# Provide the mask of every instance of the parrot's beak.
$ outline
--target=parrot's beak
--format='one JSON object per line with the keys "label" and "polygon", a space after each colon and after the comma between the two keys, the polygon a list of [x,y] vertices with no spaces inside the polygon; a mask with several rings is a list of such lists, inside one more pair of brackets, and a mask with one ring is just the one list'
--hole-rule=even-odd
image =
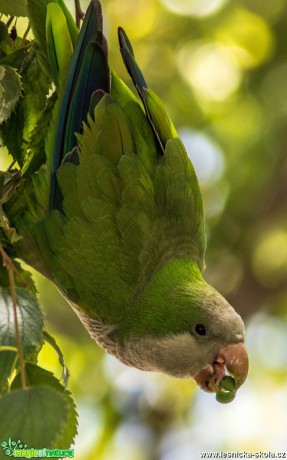
{"label": "parrot's beak", "polygon": [[[222,379],[229,374],[234,379],[236,391],[245,381],[248,373],[248,356],[245,347],[241,342],[236,344],[230,344],[221,349],[213,361],[192,377],[202,390],[209,392],[216,392],[222,389],[221,384]],[[226,374],[227,370],[228,374]]]}

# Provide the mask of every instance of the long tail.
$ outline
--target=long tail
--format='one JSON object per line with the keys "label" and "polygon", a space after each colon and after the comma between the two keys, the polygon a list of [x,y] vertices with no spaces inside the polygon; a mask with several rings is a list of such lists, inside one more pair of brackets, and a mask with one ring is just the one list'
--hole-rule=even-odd
{"label": "long tail", "polygon": [[143,75],[135,59],[134,51],[130,42],[123,28],[119,27],[118,30],[118,34],[120,49],[125,66],[129,74],[133,81],[134,85],[137,90],[140,97],[143,103],[147,117],[154,134],[159,146],[159,151],[164,155],[165,146],[162,138],[155,122],[153,114],[147,96],[150,92],[150,91]]}
{"label": "long tail", "polygon": [[[110,92],[110,72],[108,64],[107,49],[107,43],[103,33],[103,26],[101,6],[99,0],[92,0],[87,11],[71,61],[66,80],[62,102],[60,107],[53,156],[50,201],[50,209],[61,209],[62,197],[58,185],[56,176],[56,172],[60,164],[65,158],[77,145],[77,140],[75,134],[81,132],[82,128],[82,122],[86,120],[91,104],[95,105],[103,93]],[[74,151],[73,155],[69,155],[69,161],[77,161],[77,156]]]}

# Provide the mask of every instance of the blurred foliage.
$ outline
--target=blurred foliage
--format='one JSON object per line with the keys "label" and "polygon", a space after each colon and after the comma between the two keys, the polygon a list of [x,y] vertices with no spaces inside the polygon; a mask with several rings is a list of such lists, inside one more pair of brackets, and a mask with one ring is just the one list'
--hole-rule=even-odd
{"label": "blurred foliage", "polygon": [[[165,460],[199,458],[199,452],[209,450],[286,451],[287,401],[287,326],[287,154],[287,4],[285,0],[138,0],[103,0],[105,30],[109,44],[111,65],[126,82],[131,84],[122,64],[117,42],[117,25],[123,26],[127,31],[148,84],[161,97],[185,144],[198,173],[205,202],[208,242],[206,279],[223,293],[247,321],[247,345],[251,359],[250,377],[234,402],[227,407],[218,405],[212,397],[196,390],[194,383],[145,373],[127,368],[105,354],[92,342],[72,311],[50,283],[35,275],[49,330],[57,337],[66,358],[71,375],[70,389],[75,394],[80,416],[79,434],[75,443],[76,460],[156,460]],[[40,363],[60,376],[61,371],[56,353],[46,344],[40,355]],[[73,10],[73,0],[66,3]],[[82,0],[82,9],[89,2]]]}

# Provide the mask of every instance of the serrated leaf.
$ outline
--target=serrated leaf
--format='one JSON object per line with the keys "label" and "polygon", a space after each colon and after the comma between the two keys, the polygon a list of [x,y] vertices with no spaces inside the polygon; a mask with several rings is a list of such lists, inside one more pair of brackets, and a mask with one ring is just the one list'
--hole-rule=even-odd
{"label": "serrated leaf", "polygon": [[[20,290],[24,288],[24,291],[28,293],[35,302],[37,302],[36,297],[35,298],[37,292],[36,287],[31,274],[29,271],[23,269],[19,262],[11,259],[11,264],[13,264],[14,272],[14,276],[15,284]],[[0,271],[0,293],[2,293],[1,288],[5,290],[10,294],[10,287],[8,273],[7,268],[3,265],[3,261],[1,256]],[[40,312],[41,314],[41,309]]]}
{"label": "serrated leaf", "polygon": [[20,173],[18,170],[14,169],[15,170],[4,171],[0,171],[0,200],[2,204],[6,202],[7,202],[14,192],[19,182],[20,178]]}
{"label": "serrated leaf", "polygon": [[47,76],[50,75],[50,71],[47,54],[46,39],[46,31],[45,27],[46,15],[46,10],[47,0],[27,0],[27,8],[30,22],[32,30],[39,47],[38,51],[40,64],[43,71]]}
{"label": "serrated leaf", "polygon": [[[16,229],[10,226],[9,220],[4,211],[2,206],[3,202],[0,196],[0,245],[4,247],[5,248],[8,246],[12,245],[19,240],[23,238],[17,234]],[[1,283],[0,281],[0,285],[1,287]]]}
{"label": "serrated leaf", "polygon": [[[17,315],[22,346],[25,360],[34,360],[42,346],[43,340],[43,320],[41,311],[35,298],[28,290],[21,288],[17,288]],[[12,371],[17,353],[12,351],[1,351],[1,346],[7,346],[16,347],[15,328],[13,309],[13,305],[9,288],[2,288],[0,291],[0,391],[7,389],[7,381]],[[7,284],[7,280],[3,271],[0,282]]]}
{"label": "serrated leaf", "polygon": [[[1,231],[0,236],[0,244],[4,247],[13,243],[22,237],[18,236],[15,229],[11,227],[8,218],[5,213],[2,206],[8,201],[15,191],[19,182],[20,177],[20,173],[17,169],[9,171],[0,171],[0,227]],[[0,284],[1,287],[1,281]]]}
{"label": "serrated leaf", "polygon": [[5,46],[9,40],[9,37],[8,28],[4,21],[0,21],[0,39],[1,47],[7,48]]}
{"label": "serrated leaf", "polygon": [[3,396],[0,400],[0,414],[5,414],[5,417],[0,417],[0,426],[1,440],[6,440],[11,439],[16,440],[20,439],[31,448],[68,449],[72,442],[77,431],[77,422],[75,406],[71,396],[66,392],[60,391],[48,385],[40,385],[22,389],[15,390]]}
{"label": "serrated leaf", "polygon": [[58,356],[59,362],[62,367],[62,377],[65,387],[67,386],[69,378],[69,372],[67,366],[66,367],[64,356],[61,350],[54,337],[49,334],[45,329],[43,332],[44,340],[48,343],[50,344],[57,354]]}
{"label": "serrated leaf", "polygon": [[0,65],[8,65],[19,70],[22,66],[25,61],[25,57],[31,48],[35,47],[32,43],[28,43],[28,44],[17,49],[4,57],[3,56],[0,60]]}
{"label": "serrated leaf", "polygon": [[16,111],[12,113],[11,117],[8,120],[1,128],[1,139],[3,143],[7,148],[13,159],[21,165],[23,160],[23,154],[22,150],[23,142],[23,134],[25,119],[24,117],[23,104],[21,99]]}
{"label": "serrated leaf", "polygon": [[[43,340],[43,317],[37,301],[35,297],[27,290],[19,287],[16,289],[17,301],[17,315],[19,324],[22,343],[24,354],[27,358],[32,355],[41,348]],[[12,300],[9,288],[2,288],[0,291],[0,316],[1,320],[0,325],[0,340],[2,344],[11,345],[16,346],[15,335],[15,329]]]}
{"label": "serrated leaf", "polygon": [[4,0],[0,0],[0,12],[8,16],[17,16],[15,17],[23,16],[27,16],[27,4],[26,0],[8,0],[10,1]]}
{"label": "serrated leaf", "polygon": [[37,54],[35,48],[28,50],[24,56],[20,72],[22,78],[23,96],[20,100],[15,110],[7,122],[1,126],[3,144],[6,146],[13,159],[17,161],[20,166],[22,166],[26,156],[27,148],[31,134],[35,127],[40,112],[44,109],[50,81],[42,72],[39,72],[39,65],[37,59]]}
{"label": "serrated leaf", "polygon": [[22,169],[22,177],[30,177],[39,169],[41,165],[45,163],[45,140],[47,133],[50,128],[51,118],[53,113],[53,109],[57,98],[57,94],[53,93],[48,99],[45,109],[39,114],[38,120],[33,131],[32,130],[30,141],[27,148],[27,154],[25,163]]}
{"label": "serrated leaf", "polygon": [[21,96],[21,80],[19,75],[12,67],[5,65],[1,65],[0,68],[0,124],[6,121],[10,118],[11,114],[14,110]]}
{"label": "serrated leaf", "polygon": [[[25,368],[26,382],[29,387],[31,386],[48,385],[61,392],[66,390],[60,382],[53,374],[53,373],[33,363],[26,363]],[[14,379],[11,385],[11,390],[13,390],[21,388],[21,377],[19,372]]]}
{"label": "serrated leaf", "polygon": [[[67,390],[53,374],[52,372],[48,371],[37,365],[32,363],[26,363],[25,369],[26,379],[27,385],[32,387],[35,386],[46,385],[51,387],[60,392],[64,393],[65,397],[70,400],[72,405],[74,409],[74,416],[71,412],[72,420],[71,418],[72,423],[68,425],[65,431],[65,435],[66,439],[71,439],[73,440],[77,432],[77,414],[74,402],[71,394],[69,390]],[[16,389],[21,388],[21,377],[19,372],[10,386],[12,390]]]}

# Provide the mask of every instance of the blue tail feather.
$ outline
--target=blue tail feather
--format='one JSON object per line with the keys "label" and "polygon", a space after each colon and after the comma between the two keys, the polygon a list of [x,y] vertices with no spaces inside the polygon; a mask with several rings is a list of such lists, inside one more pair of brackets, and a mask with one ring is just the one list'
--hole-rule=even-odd
{"label": "blue tail feather", "polygon": [[70,152],[77,144],[75,132],[81,132],[82,127],[82,123],[87,117],[90,107],[90,101],[92,96],[97,90],[101,90],[105,92],[110,92],[110,73],[108,65],[107,50],[107,43],[102,30],[102,14],[100,2],[97,0],[92,0],[87,11],[71,61],[66,80],[63,99],[60,107],[53,155],[51,180],[50,209],[61,209],[62,197],[58,185],[56,176],[56,172],[66,154]]}

